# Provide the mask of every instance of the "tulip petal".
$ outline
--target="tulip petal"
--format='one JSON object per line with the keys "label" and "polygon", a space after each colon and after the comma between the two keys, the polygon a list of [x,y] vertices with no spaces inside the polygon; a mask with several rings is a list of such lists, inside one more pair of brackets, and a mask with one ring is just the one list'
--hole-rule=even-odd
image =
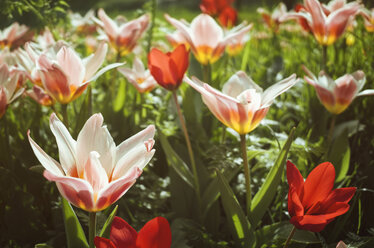
{"label": "tulip petal", "polygon": [[106,173],[106,172],[101,164],[99,159],[100,155],[96,151],[92,151],[91,153],[90,151],[89,157],[85,165],[84,171],[83,178],[90,183],[93,189],[94,193],[94,194],[104,187],[108,184],[108,177]]}
{"label": "tulip petal", "polygon": [[307,10],[310,14],[312,19],[312,23],[309,23],[313,31],[314,36],[316,37],[317,41],[321,42],[326,32],[325,21],[326,23],[326,17],[323,11],[321,4],[316,0],[305,0],[305,6]]}
{"label": "tulip petal", "polygon": [[292,162],[288,161],[287,162],[287,178],[288,184],[294,188],[295,188],[296,191],[298,195],[300,195],[304,184],[304,179],[301,174],[299,170],[297,168]]}
{"label": "tulip petal", "polygon": [[96,72],[100,67],[104,61],[105,59],[106,53],[107,55],[108,46],[106,43],[102,42],[98,47],[98,48],[94,55],[90,57],[89,58],[86,62],[85,65],[86,70],[84,78],[84,81],[91,79]]}
{"label": "tulip petal", "polygon": [[97,236],[94,239],[94,243],[96,248],[117,248],[113,242],[111,240]]}
{"label": "tulip petal", "polygon": [[127,154],[127,153],[140,144],[144,144],[144,142],[154,137],[155,133],[155,126],[153,125],[149,125],[148,127],[134,135],[124,141],[119,145],[117,146],[116,151],[116,159],[115,164],[117,164],[119,160]]}
{"label": "tulip petal", "polygon": [[349,105],[352,101],[354,97],[355,97],[358,90],[356,83],[356,80],[351,76],[353,75],[345,75],[335,80],[334,94],[336,98],[337,103],[343,105]]}
{"label": "tulip petal", "polygon": [[0,118],[4,115],[8,104],[7,101],[7,97],[4,89],[2,88],[0,88]]}
{"label": "tulip petal", "polygon": [[333,164],[326,162],[319,165],[315,168],[312,171],[308,176],[304,183],[302,202],[305,209],[309,208],[316,203],[325,199],[330,193],[333,187],[335,178],[335,170]]}
{"label": "tulip petal", "polygon": [[27,133],[30,144],[35,154],[39,161],[45,169],[58,176],[63,176],[64,174],[64,172],[60,164],[43,151],[35,142],[30,136],[30,129]]}
{"label": "tulip petal", "polygon": [[56,139],[57,144],[59,152],[59,157],[61,165],[68,176],[78,176],[77,172],[76,163],[76,156],[75,152],[76,148],[76,142],[71,136],[69,132],[62,122],[57,118],[56,114],[53,113],[50,118],[50,128]]}
{"label": "tulip petal", "polygon": [[356,95],[358,96],[363,96],[374,95],[374,89],[366,89],[368,90],[361,91],[361,92]]}
{"label": "tulip petal", "polygon": [[189,65],[188,54],[189,56],[189,54],[185,46],[186,45],[180,44],[170,55],[170,60],[174,62],[176,66],[177,70],[177,81],[182,81],[184,75]]}
{"label": "tulip petal", "polygon": [[327,207],[333,205],[333,203],[340,202],[347,203],[351,200],[354,195],[356,191],[356,188],[354,187],[348,187],[344,188],[334,189],[324,201],[322,204]]}
{"label": "tulip petal", "polygon": [[274,99],[281,94],[286,91],[297,83],[296,77],[295,73],[289,77],[273,85],[265,90],[262,96],[262,102],[261,107],[266,107],[270,106]]}
{"label": "tulip petal", "polygon": [[192,40],[196,49],[200,46],[207,46],[213,49],[214,49],[223,38],[223,31],[222,29],[216,22],[212,17],[206,14],[201,14],[192,20],[191,24],[191,28]]}
{"label": "tulip petal", "polygon": [[93,199],[93,190],[91,185],[86,181],[82,179],[73,177],[63,176],[57,176],[53,174],[46,169],[44,172],[44,177],[51,181],[55,182],[62,196],[75,206],[83,209],[87,211],[95,211]]}
{"label": "tulip petal", "polygon": [[77,87],[83,82],[85,73],[85,68],[80,58],[75,52],[74,50],[69,47],[63,46],[58,52],[56,56],[58,64],[62,70],[68,78],[69,85],[73,85]]}
{"label": "tulip petal", "polygon": [[104,25],[104,29],[107,34],[112,38],[110,39],[115,39],[117,35],[118,31],[118,27],[116,23],[110,18],[108,17],[103,9],[99,9],[98,12],[98,16],[103,23]]}
{"label": "tulip petal", "polygon": [[110,239],[112,240],[116,247],[136,248],[136,241],[138,234],[135,229],[134,229],[124,220],[116,216],[115,216],[112,223],[110,235]]}
{"label": "tulip petal", "polygon": [[99,159],[106,172],[108,176],[111,175],[113,167],[114,161],[113,162],[116,147],[112,137],[108,131],[106,126],[102,126],[103,122],[103,118],[101,114],[93,114],[87,121],[80,132],[77,139],[77,165],[78,175],[81,177],[83,174],[84,166],[86,162],[89,157],[91,151],[95,151],[99,153],[100,157]]}
{"label": "tulip petal", "polygon": [[188,26],[184,23],[176,19],[171,17],[167,14],[164,15],[167,21],[176,28],[177,28],[178,32],[179,30],[182,37],[183,35],[184,40],[188,43],[193,51],[196,52],[196,49],[195,44],[192,37],[192,32]]}
{"label": "tulip petal", "polygon": [[136,242],[137,248],[168,248],[171,246],[172,236],[170,226],[168,222],[165,218],[161,217],[156,217],[146,223],[144,227],[140,230]]}
{"label": "tulip petal", "polygon": [[290,216],[303,216],[304,214],[304,208],[299,197],[298,193],[296,188],[291,185],[290,186],[290,187],[288,195],[288,209]]}
{"label": "tulip petal", "polygon": [[96,205],[96,210],[99,211],[104,209],[114,203],[126,193],[136,181],[136,179],[140,176],[142,172],[139,168],[136,167],[126,175],[125,176],[121,178],[111,182],[99,192],[97,199],[98,199]]}
{"label": "tulip petal", "polygon": [[306,215],[302,216],[293,216],[290,221],[293,225],[294,225],[299,229],[306,230],[314,232],[318,232],[322,231],[327,224],[327,220],[324,216],[316,215]]}
{"label": "tulip petal", "polygon": [[247,76],[245,72],[241,71],[237,72],[237,73],[230,77],[230,79],[223,85],[222,92],[223,93],[232,97],[236,98],[239,94],[248,89],[254,89],[259,92],[262,92],[262,88],[255,83],[249,76]]}

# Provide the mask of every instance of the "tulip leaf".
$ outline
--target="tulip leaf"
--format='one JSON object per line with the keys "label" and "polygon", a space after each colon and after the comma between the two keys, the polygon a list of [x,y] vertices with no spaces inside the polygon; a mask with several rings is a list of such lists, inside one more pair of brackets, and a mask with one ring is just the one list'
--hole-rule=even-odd
{"label": "tulip leaf", "polygon": [[334,140],[328,154],[327,161],[329,161],[334,165],[336,173],[336,177],[335,181],[338,182],[342,181],[346,176],[347,172],[348,173],[350,161],[350,153],[351,153],[349,145],[348,136],[348,129],[346,129],[340,133],[338,137]]}
{"label": "tulip leaf", "polygon": [[162,133],[161,131],[157,131],[160,139],[161,145],[165,153],[167,160],[169,164],[186,183],[194,189],[194,179],[192,174],[189,168],[173,149],[167,139]]}
{"label": "tulip leaf", "polygon": [[105,222],[99,236],[101,237],[108,238],[108,240],[110,236],[111,226],[112,222],[117,213],[118,207],[118,205],[117,204]]}
{"label": "tulip leaf", "polygon": [[[264,226],[260,229],[255,232],[257,242],[263,245],[267,244],[269,246],[274,245],[278,239],[280,244],[284,242],[287,238],[293,227],[294,226],[287,221],[284,221]],[[300,243],[307,244],[320,243],[318,237],[312,232],[301,230],[296,230],[292,240],[295,242]]]}
{"label": "tulip leaf", "polygon": [[68,248],[88,248],[88,245],[87,240],[81,225],[73,209],[70,204],[66,199],[62,197],[62,207],[65,226],[65,230],[67,238],[67,244]]}
{"label": "tulip leaf", "polygon": [[120,111],[122,108],[125,102],[125,86],[126,82],[123,80],[121,80],[120,83],[119,87],[117,91],[118,92],[116,97],[113,103],[113,110],[116,112]]}
{"label": "tulip leaf", "polygon": [[277,192],[277,188],[281,181],[284,169],[284,165],[287,157],[287,155],[292,143],[294,134],[295,132],[295,128],[293,128],[290,133],[287,140],[279,154],[279,155],[274,165],[269,172],[263,184],[252,200],[251,209],[250,219],[253,226],[257,226],[260,221],[270,205],[274,197]]}
{"label": "tulip leaf", "polygon": [[41,244],[37,244],[33,247],[36,248],[53,248],[53,247],[47,244],[43,244],[45,243]]}
{"label": "tulip leaf", "polygon": [[225,177],[217,170],[217,179],[221,195],[222,204],[226,215],[228,220],[228,224],[230,228],[232,234],[237,244],[240,244],[240,247],[252,247],[255,243],[255,236],[250,224],[243,211],[234,193],[230,187]]}

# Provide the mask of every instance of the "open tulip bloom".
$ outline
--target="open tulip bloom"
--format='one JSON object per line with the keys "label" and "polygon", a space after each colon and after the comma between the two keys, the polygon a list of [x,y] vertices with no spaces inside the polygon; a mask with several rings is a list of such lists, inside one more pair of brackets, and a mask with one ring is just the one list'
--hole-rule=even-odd
{"label": "open tulip bloom", "polygon": [[123,56],[131,52],[134,48],[142,35],[147,28],[149,23],[149,16],[146,14],[128,22],[124,22],[124,18],[117,19],[120,20],[117,22],[108,17],[103,9],[99,9],[98,16],[101,19],[98,22],[105,32],[108,40],[119,53]]}
{"label": "open tulip bloom", "polygon": [[368,32],[374,32],[374,8],[370,10],[366,9],[364,9],[361,11],[361,15],[362,15],[364,19],[364,23],[365,27]]}
{"label": "open tulip bloom", "polygon": [[4,47],[13,48],[11,49],[16,48],[23,45],[26,42],[32,39],[32,32],[29,32],[29,28],[28,27],[24,25],[20,25],[16,22],[10,26],[4,29],[5,30],[0,30],[0,49],[3,49]]}
{"label": "open tulip bloom", "polygon": [[33,52],[28,45],[29,56],[32,56],[36,63],[36,70],[41,81],[43,89],[57,101],[63,104],[66,104],[74,100],[82,94],[87,87],[88,83],[95,80],[105,72],[113,68],[123,65],[122,63],[118,63],[110,64],[97,72],[97,71],[104,61],[107,51],[107,44],[101,42],[95,54],[93,54],[82,60],[75,51],[70,47],[63,45],[53,57],[43,53],[40,56]]}
{"label": "open tulip bloom", "polygon": [[235,39],[239,36],[243,36],[243,33],[248,33],[252,26],[251,25],[243,26],[239,30],[234,28],[233,31],[228,32],[225,34],[223,30],[216,22],[212,17],[206,14],[201,14],[194,18],[190,25],[183,21],[179,21],[173,18],[166,14],[165,17],[168,21],[170,23],[180,31],[185,40],[189,45],[196,59],[203,65],[212,64],[218,60],[224,52],[227,44],[233,39]]}
{"label": "open tulip bloom", "polygon": [[121,74],[125,76],[130,83],[141,93],[149,92],[154,89],[157,85],[157,83],[151,74],[149,70],[145,70],[144,66],[142,62],[139,58],[135,57],[132,69],[127,68],[123,67],[117,69]]}
{"label": "open tulip bloom", "polygon": [[287,178],[289,186],[288,199],[288,210],[291,217],[290,221],[296,228],[315,232],[319,232],[323,230],[325,226],[338,216],[347,212],[350,207],[348,203],[354,195],[356,188],[352,187],[333,189],[335,178],[335,170],[333,165],[328,162],[323,163],[314,168],[305,181],[296,166],[289,161],[287,163]]}
{"label": "open tulip bloom", "polygon": [[209,85],[200,81],[196,78],[190,79],[186,77],[186,82],[201,93],[204,102],[217,119],[221,121],[225,125],[233,129],[240,134],[246,134],[250,132],[258,126],[260,122],[266,115],[270,106],[275,98],[276,97],[290,88],[298,81],[295,74],[275,84],[264,91],[249,77],[244,72],[240,71],[235,74],[224,84],[222,92],[219,91],[213,88]]}
{"label": "open tulip bloom", "polygon": [[279,28],[279,26],[281,23],[281,18],[283,18],[287,13],[287,8],[285,4],[281,2],[277,6],[272,12],[273,13],[269,13],[266,9],[262,8],[258,8],[257,11],[262,16],[263,20],[269,29],[273,30],[274,32],[278,32]]}
{"label": "open tulip bloom", "polygon": [[45,169],[44,175],[48,180],[56,182],[58,188],[63,197],[76,206],[90,212],[95,212],[100,211],[108,207],[122,197],[133,184],[140,175],[143,169],[153,156],[155,151],[152,147],[154,143],[153,139],[156,128],[152,125],[116,146],[106,126],[102,126],[103,122],[103,118],[101,114],[95,114],[88,119],[79,134],[77,140],[73,139],[66,128],[54,113],[50,118],[50,127],[56,139],[59,152],[60,164],[44,152],[31,138],[28,132],[29,141],[36,156]]}
{"label": "open tulip bloom", "polygon": [[111,228],[110,236],[110,240],[105,238],[99,237],[95,237],[95,240],[94,240],[96,248],[170,248],[172,239],[171,233],[170,226],[168,222],[165,218],[161,217],[157,217],[147,222],[142,229],[138,233],[125,221],[119,217],[115,216],[113,220]]}
{"label": "open tulip bloom", "polygon": [[304,77],[306,81],[315,88],[318,97],[321,102],[330,113],[335,114],[340,114],[349,106],[353,99],[359,96],[374,95],[374,90],[372,89],[361,91],[366,81],[364,71],[357,71],[351,74],[347,74],[335,80],[331,78],[323,71],[319,72],[318,78],[305,67],[303,67],[304,71],[308,74]]}
{"label": "open tulip bloom", "polygon": [[304,0],[304,6],[297,12],[290,13],[282,18],[281,17],[282,21],[289,19],[298,19],[305,29],[310,30],[314,35],[316,39],[320,44],[325,46],[333,44],[344,32],[347,27],[361,8],[361,5],[357,2],[353,2],[346,4],[343,0],[343,7],[341,4],[342,1],[339,1],[339,4],[328,5],[326,6],[322,5],[318,0]]}

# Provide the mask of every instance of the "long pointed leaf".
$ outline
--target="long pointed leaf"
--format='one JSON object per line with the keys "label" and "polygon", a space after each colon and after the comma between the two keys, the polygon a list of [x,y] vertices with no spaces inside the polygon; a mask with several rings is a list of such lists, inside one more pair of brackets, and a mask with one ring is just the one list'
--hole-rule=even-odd
{"label": "long pointed leaf", "polygon": [[194,179],[192,173],[189,168],[173,149],[169,143],[167,139],[162,133],[159,129],[158,134],[160,139],[161,145],[164,151],[167,158],[167,160],[170,166],[172,166],[178,174],[187,184],[193,188],[194,188]]}
{"label": "long pointed leaf", "polygon": [[69,248],[88,248],[88,245],[87,240],[81,225],[73,209],[68,201],[62,197],[62,207],[64,219],[66,236],[67,236],[67,244]]}
{"label": "long pointed leaf", "polygon": [[100,233],[100,237],[108,238],[109,240],[110,235],[111,225],[114,218],[116,214],[118,209],[118,205],[117,204],[109,216],[104,224],[102,229]]}
{"label": "long pointed leaf", "polygon": [[229,225],[233,236],[237,243],[242,247],[251,248],[255,243],[255,238],[254,233],[249,222],[246,217],[236,197],[224,176],[217,170],[217,178],[220,190],[223,207],[228,220]]}
{"label": "long pointed leaf", "polygon": [[255,227],[263,217],[271,203],[274,197],[277,192],[277,188],[281,180],[287,155],[292,143],[295,130],[295,128],[293,128],[290,133],[288,138],[279,155],[274,165],[269,172],[263,184],[260,189],[253,198],[251,206],[251,212],[250,216],[251,224]]}

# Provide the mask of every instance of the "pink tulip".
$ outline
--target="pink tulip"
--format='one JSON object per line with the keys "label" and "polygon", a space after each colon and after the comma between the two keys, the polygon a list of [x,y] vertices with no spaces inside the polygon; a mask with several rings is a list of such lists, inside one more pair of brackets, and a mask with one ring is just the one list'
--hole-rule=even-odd
{"label": "pink tulip", "polygon": [[218,91],[207,84],[202,82],[195,78],[192,80],[186,77],[186,82],[202,94],[202,97],[204,102],[217,119],[227,126],[233,129],[240,134],[246,134],[250,132],[258,126],[260,122],[266,115],[270,106],[275,98],[276,97],[290,88],[298,81],[295,74],[275,84],[266,90],[264,91],[249,77],[244,72],[240,71],[234,75],[224,84],[222,92]]}
{"label": "pink tulip", "polygon": [[74,100],[81,95],[88,85],[88,83],[95,80],[106,71],[119,66],[119,63],[109,65],[97,72],[96,72],[103,62],[107,52],[107,46],[105,43],[101,43],[98,48],[95,54],[92,55],[83,60],[79,56],[72,48],[64,45],[60,49],[54,57],[49,57],[45,52],[38,56],[36,55],[31,55],[36,57],[36,70],[45,91],[57,101],[63,104],[66,104]]}
{"label": "pink tulip", "polygon": [[151,74],[149,70],[145,70],[144,66],[142,62],[137,56],[134,60],[132,69],[122,67],[117,69],[120,73],[124,75],[131,84],[141,93],[149,92],[150,91],[154,89],[157,85],[157,83]]}
{"label": "pink tulip", "polygon": [[94,21],[95,15],[94,11],[91,9],[83,16],[81,16],[78,12],[74,13],[70,12],[69,15],[71,25],[75,28],[77,32],[82,34],[91,35],[96,32],[97,26]]}
{"label": "pink tulip", "polygon": [[374,32],[374,8],[370,10],[366,9],[363,9],[361,12],[361,14],[364,18],[364,23],[365,27],[368,32]]}
{"label": "pink tulip", "polygon": [[274,31],[274,32],[278,32],[279,28],[279,26],[281,23],[281,18],[283,18],[287,13],[287,8],[285,4],[281,2],[277,6],[272,12],[273,13],[269,13],[266,9],[262,8],[258,8],[257,11],[262,17],[264,21],[268,28]]}
{"label": "pink tulip", "polygon": [[307,82],[314,87],[317,93],[318,98],[328,111],[334,114],[340,114],[348,107],[355,97],[359,96],[372,95],[374,94],[374,90],[370,89],[368,90],[361,91],[366,81],[364,71],[357,71],[351,74],[347,74],[335,80],[331,78],[323,71],[319,72],[318,78],[311,73],[305,66],[304,68],[305,73],[308,75],[304,77]]}
{"label": "pink tulip", "polygon": [[134,48],[142,35],[147,28],[149,23],[149,17],[147,14],[143,15],[136,19],[132,20],[128,22],[123,21],[123,18],[117,22],[108,17],[103,9],[99,9],[98,16],[102,22],[99,21],[100,26],[104,29],[108,40],[119,53],[123,56],[131,52]]}
{"label": "pink tulip", "polygon": [[348,246],[342,241],[341,241],[337,244],[336,248],[347,248]]}
{"label": "pink tulip", "polygon": [[329,5],[323,5],[317,0],[304,0],[304,6],[300,8],[298,12],[292,12],[280,19],[283,21],[289,19],[296,19],[303,24],[304,28],[311,31],[314,35],[316,39],[320,44],[325,46],[333,44],[344,32],[355,16],[358,12],[361,6],[358,2],[353,2],[346,4],[345,1],[338,0]]}
{"label": "pink tulip", "polygon": [[76,141],[70,135],[67,129],[53,113],[50,119],[50,126],[53,133],[55,135],[59,152],[60,164],[44,152],[30,137],[30,132],[28,132],[29,141],[36,156],[45,169],[44,176],[49,180],[55,182],[62,196],[74,205],[87,211],[94,212],[100,211],[108,207],[122,197],[133,184],[140,175],[143,169],[150,160],[154,154],[155,150],[153,150],[155,127],[152,125],[123,142],[118,146],[116,146],[105,125],[103,127],[103,118],[101,114],[95,114],[88,119],[79,134]]}
{"label": "pink tulip", "polygon": [[29,32],[29,28],[24,25],[19,25],[17,22],[15,23],[3,30],[0,30],[0,49],[4,49],[2,48],[7,47],[10,49],[16,48],[23,45],[26,42],[32,39],[33,33]]}
{"label": "pink tulip", "polygon": [[54,104],[55,102],[53,98],[44,91],[44,89],[36,85],[34,85],[32,89],[27,91],[26,94],[30,97],[35,101],[41,105],[46,106],[50,106]]}
{"label": "pink tulip", "polygon": [[223,30],[212,17],[206,14],[201,14],[194,18],[191,24],[186,23],[183,21],[179,21],[166,14],[165,17],[170,23],[180,31],[184,39],[188,44],[196,58],[202,65],[212,64],[218,60],[224,52],[227,45],[231,40],[236,39],[246,33],[251,29],[251,25],[244,25],[240,26],[240,29],[233,28],[232,31],[228,32],[225,35]]}
{"label": "pink tulip", "polygon": [[23,93],[24,89],[22,88],[17,90],[17,83],[19,78],[19,74],[17,73],[11,73],[8,68],[7,64],[4,63],[0,65],[0,118],[4,115],[7,108],[10,103],[12,102]]}
{"label": "pink tulip", "polygon": [[[250,37],[249,33],[247,32],[241,32],[240,35],[238,35],[229,40],[226,47],[226,52],[231,56],[235,56],[239,54],[243,49],[246,43],[249,41]],[[234,29],[230,30],[230,32],[232,32],[236,30],[240,30],[246,24],[244,21],[243,23],[235,27]],[[250,30],[253,26],[253,25],[252,23],[247,26]]]}
{"label": "pink tulip", "polygon": [[189,45],[187,41],[185,39],[181,31],[178,30],[172,33],[168,33],[166,34],[166,38],[171,45],[174,49],[180,45],[182,44],[185,45],[186,49],[189,49]]}

